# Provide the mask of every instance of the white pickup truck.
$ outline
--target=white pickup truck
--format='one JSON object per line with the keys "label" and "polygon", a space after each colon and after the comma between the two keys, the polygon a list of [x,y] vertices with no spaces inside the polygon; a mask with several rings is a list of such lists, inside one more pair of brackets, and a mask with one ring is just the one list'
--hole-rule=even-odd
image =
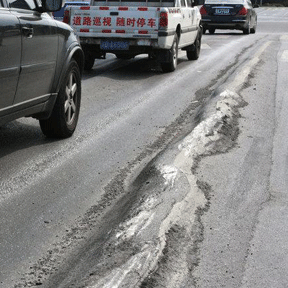
{"label": "white pickup truck", "polygon": [[197,6],[198,0],[119,0],[101,0],[91,0],[90,6],[67,6],[64,12],[64,16],[63,21],[71,25],[74,29],[79,37],[85,56],[85,70],[92,69],[96,58],[105,58],[106,53],[114,53],[118,59],[129,59],[141,54],[148,54],[150,58],[155,58],[161,65],[163,72],[171,72],[176,69],[178,56],[178,49],[186,50],[187,56],[189,60],[197,60],[200,52],[202,32],[201,25],[201,16]]}

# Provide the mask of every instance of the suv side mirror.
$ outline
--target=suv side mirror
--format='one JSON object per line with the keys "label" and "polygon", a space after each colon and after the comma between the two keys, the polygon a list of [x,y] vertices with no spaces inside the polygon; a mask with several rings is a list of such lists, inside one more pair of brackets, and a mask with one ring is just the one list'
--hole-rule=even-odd
{"label": "suv side mirror", "polygon": [[62,0],[42,0],[42,6],[44,11],[47,12],[52,12],[59,11],[62,7]]}

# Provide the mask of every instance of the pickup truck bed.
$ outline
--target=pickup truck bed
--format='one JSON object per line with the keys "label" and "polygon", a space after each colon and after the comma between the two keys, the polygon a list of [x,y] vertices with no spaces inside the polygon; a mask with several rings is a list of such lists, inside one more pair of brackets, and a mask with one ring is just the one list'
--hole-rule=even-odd
{"label": "pickup truck bed", "polygon": [[157,59],[165,72],[174,71],[177,65],[178,49],[186,50],[188,59],[197,59],[199,56],[202,36],[200,23],[201,17],[197,6],[186,0],[179,0],[167,2],[155,1],[135,2],[107,1],[94,1],[91,6],[67,7],[64,14],[64,22],[68,22],[73,27],[80,39],[81,44],[85,54],[85,69],[90,69],[93,67],[95,58],[105,58],[106,53],[114,53],[118,58],[125,59],[129,59],[134,57],[139,54],[146,54]]}

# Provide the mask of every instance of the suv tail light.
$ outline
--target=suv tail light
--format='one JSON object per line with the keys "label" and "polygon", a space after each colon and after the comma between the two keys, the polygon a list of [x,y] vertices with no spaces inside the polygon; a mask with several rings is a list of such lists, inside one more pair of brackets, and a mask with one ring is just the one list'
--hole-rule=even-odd
{"label": "suv tail light", "polygon": [[238,12],[238,15],[247,15],[248,11],[245,7],[241,7],[243,8]]}
{"label": "suv tail light", "polygon": [[69,24],[70,20],[70,11],[69,10],[65,10],[64,12],[63,21],[64,23]]}
{"label": "suv tail light", "polygon": [[203,5],[200,9],[200,14],[203,15],[207,15],[208,14],[206,9]]}
{"label": "suv tail light", "polygon": [[160,13],[160,17],[159,26],[162,27],[167,27],[168,25],[168,13],[166,12],[162,12]]}

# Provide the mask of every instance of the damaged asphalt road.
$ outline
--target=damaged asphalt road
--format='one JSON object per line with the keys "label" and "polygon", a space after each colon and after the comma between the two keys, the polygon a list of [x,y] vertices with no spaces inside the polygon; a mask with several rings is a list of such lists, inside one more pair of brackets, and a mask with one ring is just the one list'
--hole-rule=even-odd
{"label": "damaged asphalt road", "polygon": [[[285,169],[280,152],[275,149],[286,147],[282,140],[286,118],[284,109],[286,101],[283,91],[285,80],[282,76],[287,64],[281,60],[281,52],[287,48],[287,41],[279,35],[264,37],[260,35],[255,43],[247,45],[203,88],[199,88],[189,106],[169,125],[163,129],[159,138],[148,145],[124,167],[120,167],[110,181],[103,184],[104,193],[85,212],[69,225],[62,235],[57,235],[52,244],[31,263],[13,284],[17,287],[88,287],[92,288],[135,287],[273,287],[272,283],[277,283],[277,287],[285,287],[287,279],[285,272],[286,258],[279,255],[287,255],[285,224],[286,199],[285,192],[287,188],[278,178]],[[48,226],[55,221],[43,218]],[[82,139],[77,149],[87,140]],[[284,243],[276,248],[274,243]]]}

